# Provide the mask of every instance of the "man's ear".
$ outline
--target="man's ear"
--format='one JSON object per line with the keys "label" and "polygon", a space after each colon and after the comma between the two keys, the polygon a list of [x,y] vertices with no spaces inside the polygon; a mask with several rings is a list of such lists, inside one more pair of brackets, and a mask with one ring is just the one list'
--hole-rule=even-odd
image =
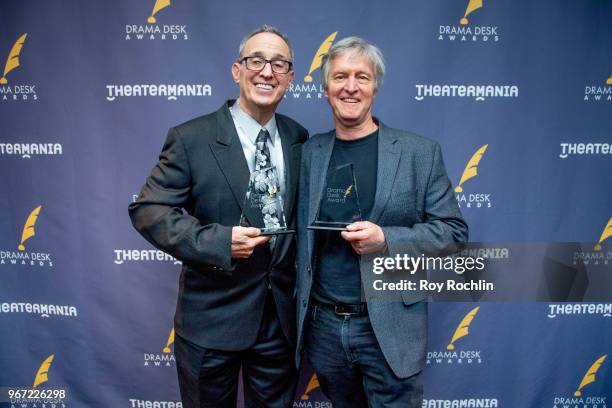
{"label": "man's ear", "polygon": [[238,62],[234,62],[232,65],[231,69],[232,73],[232,76],[235,83],[239,83],[240,77],[239,79],[240,69],[240,65]]}

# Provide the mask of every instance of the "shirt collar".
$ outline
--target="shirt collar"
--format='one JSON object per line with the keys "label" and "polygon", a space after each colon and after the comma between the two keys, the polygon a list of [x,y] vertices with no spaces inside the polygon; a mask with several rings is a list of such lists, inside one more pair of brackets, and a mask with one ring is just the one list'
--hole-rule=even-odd
{"label": "shirt collar", "polygon": [[269,133],[272,146],[275,144],[277,137],[277,126],[275,118],[275,114],[263,127],[259,123],[248,114],[241,109],[238,99],[230,108],[230,111],[237,125],[241,127],[248,138],[255,145],[257,136],[264,127]]}

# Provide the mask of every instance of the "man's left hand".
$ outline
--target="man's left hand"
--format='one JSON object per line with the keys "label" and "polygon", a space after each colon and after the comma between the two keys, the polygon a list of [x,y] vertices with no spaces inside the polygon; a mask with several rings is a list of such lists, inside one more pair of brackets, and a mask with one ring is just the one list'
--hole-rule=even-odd
{"label": "man's left hand", "polygon": [[357,254],[362,255],[378,252],[383,252],[386,248],[386,243],[383,231],[378,225],[368,221],[358,221],[347,226],[346,231],[342,231],[341,234],[342,238],[349,242]]}

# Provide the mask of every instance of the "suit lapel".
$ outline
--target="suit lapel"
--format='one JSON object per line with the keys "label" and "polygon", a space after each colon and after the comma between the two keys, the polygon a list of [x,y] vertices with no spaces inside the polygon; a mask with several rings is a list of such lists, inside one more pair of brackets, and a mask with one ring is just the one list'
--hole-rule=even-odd
{"label": "suit lapel", "polygon": [[395,145],[397,141],[392,132],[381,123],[379,127],[379,132],[378,149],[379,153],[377,163],[377,181],[376,192],[374,202],[369,219],[372,222],[376,223],[381,215],[390,196],[393,185],[395,180],[401,153]]}
{"label": "suit lapel", "polygon": [[310,194],[309,201],[309,212],[308,223],[311,224],[314,220],[320,205],[322,195],[329,163],[333,149],[335,137],[335,132],[331,131],[323,138],[319,138],[318,144],[313,151],[310,160],[310,183],[309,190]]}
{"label": "suit lapel", "polygon": [[[309,198],[299,198],[309,200],[308,207],[308,216],[307,225],[310,225],[314,220],[319,209],[324,187],[326,183],[326,176],[334,144],[335,136],[335,131],[331,131],[324,137],[320,137],[317,144],[312,151],[310,159],[309,194]],[[308,234],[308,241],[310,258],[312,261],[312,257],[314,246],[315,231],[309,229]]]}
{"label": "suit lapel", "polygon": [[228,104],[225,104],[217,113],[217,138],[216,143],[211,143],[210,147],[219,167],[231,189],[233,195],[238,205],[243,213],[243,204],[248,185],[250,174],[249,170],[240,141],[228,108]]}

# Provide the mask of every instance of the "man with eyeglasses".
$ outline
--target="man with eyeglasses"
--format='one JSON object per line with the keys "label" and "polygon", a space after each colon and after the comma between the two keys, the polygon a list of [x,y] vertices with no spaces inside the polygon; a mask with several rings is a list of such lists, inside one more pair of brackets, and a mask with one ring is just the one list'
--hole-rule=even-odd
{"label": "man with eyeglasses", "polygon": [[245,405],[249,407],[288,407],[292,405],[297,376],[293,355],[295,347],[295,307],[292,297],[295,285],[295,240],[293,235],[261,236],[259,229],[239,226],[250,174],[265,162],[278,170],[278,188],[283,199],[286,221],[292,228],[301,148],[308,135],[303,127],[291,119],[275,112],[294,76],[291,49],[286,36],[274,28],[264,25],[245,37],[240,46],[239,57],[231,66],[232,75],[240,90],[238,101],[229,100],[216,112],[196,118],[170,129],[158,162],[148,178],[138,198],[128,209],[135,228],[150,242],[183,262],[175,320],[175,351],[183,407],[236,407],[239,371],[242,367]]}

